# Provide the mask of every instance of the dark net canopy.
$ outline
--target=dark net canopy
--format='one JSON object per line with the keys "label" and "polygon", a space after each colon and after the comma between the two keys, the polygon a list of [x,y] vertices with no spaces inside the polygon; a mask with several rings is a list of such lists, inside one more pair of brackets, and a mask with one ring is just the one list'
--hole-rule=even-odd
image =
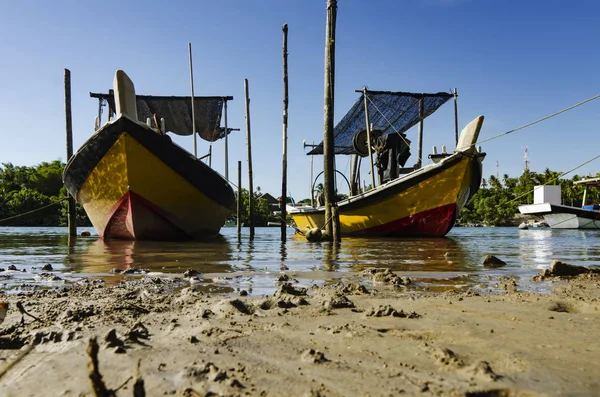
{"label": "dark net canopy", "polygon": [[[454,95],[443,92],[433,94],[375,91],[367,91],[369,120],[375,130],[382,130],[384,135],[395,132],[403,133],[434,112]],[[366,129],[364,102],[364,93],[334,129],[334,154],[357,154],[352,144],[355,134]],[[311,155],[323,154],[323,142],[307,154]],[[419,102],[422,98],[423,102],[423,116],[419,116]]]}
{"label": "dark net canopy", "polygon": [[[157,119],[164,118],[166,131],[180,135],[191,135],[193,130],[192,123],[192,109],[190,96],[158,96],[136,95],[138,121],[145,121],[156,114]],[[224,129],[220,127],[222,111],[224,101],[233,99],[233,97],[196,97],[194,102],[195,120],[196,130],[200,137],[209,142],[213,142],[224,137]],[[91,97],[107,101],[112,112],[114,112],[115,104],[113,94],[104,94],[90,93]]]}

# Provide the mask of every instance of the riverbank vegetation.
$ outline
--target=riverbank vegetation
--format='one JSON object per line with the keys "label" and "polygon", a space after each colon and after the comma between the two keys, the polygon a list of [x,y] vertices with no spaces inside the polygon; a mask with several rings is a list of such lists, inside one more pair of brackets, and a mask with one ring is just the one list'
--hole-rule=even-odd
{"label": "riverbank vegetation", "polygon": [[[66,190],[62,182],[62,175],[65,164],[59,160],[44,162],[34,166],[16,166],[10,163],[0,164],[0,226],[64,226],[67,221]],[[512,224],[519,205],[533,203],[533,186],[559,184],[561,188],[563,205],[581,206],[584,188],[572,183],[589,177],[575,176],[570,179],[558,178],[560,173],[547,169],[542,174],[527,170],[516,179],[505,174],[501,179],[493,175],[483,180],[481,188],[469,201],[461,213],[459,219],[462,224],[475,224],[491,226],[503,226]],[[255,193],[255,226],[266,226],[268,222],[279,222],[280,220],[275,213],[276,209],[265,200],[260,198],[260,187]],[[249,210],[248,190],[242,189],[242,223],[247,225]],[[600,203],[600,190],[592,189],[588,192],[587,203]],[[78,225],[90,226],[90,223],[82,207],[78,205]]]}
{"label": "riverbank vegetation", "polygon": [[[513,219],[515,214],[519,213],[518,209],[519,205],[533,203],[534,186],[543,185],[561,185],[562,204],[572,206],[582,206],[584,187],[575,185],[573,182],[588,178],[591,176],[580,176],[576,175],[570,179],[564,178],[559,179],[560,173],[547,169],[542,173],[537,173],[526,169],[522,175],[516,178],[510,177],[506,174],[500,179],[493,175],[482,181],[482,185],[478,192],[472,197],[462,210],[459,219],[462,224],[475,224],[489,226],[508,226],[514,223]],[[600,202],[600,190],[589,189],[586,204]]]}
{"label": "riverbank vegetation", "polygon": [[[0,165],[0,226],[63,226],[67,224],[67,213],[66,190],[62,182],[62,175],[65,164],[58,160],[50,162],[43,162],[34,166],[16,166],[10,163],[4,163]],[[90,222],[83,209],[78,204],[77,219],[78,225],[90,226]]]}
{"label": "riverbank vegetation", "polygon": [[[67,222],[67,204],[65,199],[67,195],[62,179],[65,164],[59,160],[45,162],[32,166],[16,166],[11,163],[4,163],[0,165],[0,226],[65,226]],[[255,200],[255,226],[266,226],[268,222],[278,222],[279,218],[273,214],[273,209],[267,201],[259,198],[261,193],[259,187],[254,194]],[[247,224],[249,209],[248,191],[244,189],[242,193],[242,222]],[[90,226],[91,224],[85,212],[81,206],[77,204],[77,224],[81,226]]]}

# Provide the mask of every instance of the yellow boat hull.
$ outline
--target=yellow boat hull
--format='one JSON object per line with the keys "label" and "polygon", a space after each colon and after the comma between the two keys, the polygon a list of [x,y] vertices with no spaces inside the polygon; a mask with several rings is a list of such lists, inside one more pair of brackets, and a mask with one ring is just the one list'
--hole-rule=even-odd
{"label": "yellow boat hull", "polygon": [[146,128],[126,118],[122,118],[98,131],[80,150],[65,168],[64,180],[68,190],[84,208],[100,237],[136,240],[173,240],[198,239],[216,236],[232,210],[235,199],[233,191],[227,182],[216,172],[170,141],[168,137]]}
{"label": "yellow boat hull", "polygon": [[[482,161],[486,154],[476,152],[473,146],[477,139],[483,122],[483,116],[479,116],[465,127],[457,144],[457,149],[454,154],[443,155],[433,163],[403,176],[360,195],[354,196],[337,203],[342,235],[374,237],[391,236],[419,236],[434,237],[446,235],[453,226],[460,211],[471,196],[479,189],[482,175]],[[327,222],[325,218],[325,208],[315,209],[299,209],[290,212],[297,226],[301,230],[316,228],[323,229]]]}
{"label": "yellow boat hull", "polygon": [[[453,164],[442,169],[434,169],[421,175],[408,176],[374,190],[338,203],[341,233],[346,236],[445,236],[453,226],[457,216],[471,194],[473,179],[481,179],[477,174],[478,160],[464,157]],[[323,228],[325,224],[324,209],[319,210],[296,212],[291,214],[298,228]]]}

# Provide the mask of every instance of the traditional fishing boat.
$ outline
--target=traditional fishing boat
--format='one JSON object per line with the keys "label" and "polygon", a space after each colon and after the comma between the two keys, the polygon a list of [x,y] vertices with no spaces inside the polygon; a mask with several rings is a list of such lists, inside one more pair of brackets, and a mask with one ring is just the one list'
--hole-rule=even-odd
{"label": "traditional fishing boat", "polygon": [[[63,180],[68,191],[84,208],[100,237],[136,240],[178,240],[211,238],[217,235],[234,207],[235,197],[232,187],[219,173],[173,142],[165,132],[169,131],[183,135],[192,134],[191,97],[170,97],[136,96],[133,83],[123,71],[117,70],[114,79],[114,92],[90,95],[108,103],[109,121],[101,128],[99,117],[96,123],[96,131],[71,158],[64,171]],[[223,102],[233,97],[195,97],[193,104],[198,121],[196,131],[206,140],[217,140],[224,133],[220,127],[220,119]]]}
{"label": "traditional fishing boat", "polygon": [[[364,89],[361,96],[334,129],[334,154],[354,155],[350,178],[348,182],[350,194],[348,198],[337,202],[342,235],[371,237],[392,236],[444,236],[451,230],[461,209],[480,187],[482,175],[482,164],[485,154],[474,147],[481,129],[484,117],[480,116],[469,123],[456,138],[457,146],[453,153],[442,152],[429,155],[430,164],[422,165],[423,120],[434,112],[451,98],[456,96],[450,93],[424,94],[396,92],[369,91]],[[313,208],[298,208],[289,211],[299,229],[323,228],[325,224],[325,206]],[[417,160],[413,167],[404,167],[410,155],[410,141],[404,132],[419,123]],[[372,179],[372,189],[360,189],[359,161],[366,156],[369,160]],[[323,142],[308,153],[310,155],[323,154]],[[378,178],[379,186],[375,181],[375,174]],[[372,159],[374,153],[377,161]]]}
{"label": "traditional fishing boat", "polygon": [[534,203],[526,205],[519,206],[520,213],[528,215],[542,216],[550,228],[561,229],[600,229],[600,206],[597,204],[585,204],[588,197],[588,188],[600,188],[600,178],[591,178],[573,182],[574,186],[584,186],[583,201],[583,205],[579,207],[564,205],[561,204],[561,190],[559,185],[534,186]]}

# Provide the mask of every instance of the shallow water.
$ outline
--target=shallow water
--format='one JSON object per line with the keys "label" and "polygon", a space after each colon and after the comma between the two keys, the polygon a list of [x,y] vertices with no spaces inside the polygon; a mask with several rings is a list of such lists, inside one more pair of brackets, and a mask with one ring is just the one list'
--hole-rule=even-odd
{"label": "shallow water", "polygon": [[[37,281],[36,276],[44,265],[51,264],[54,273],[70,282],[90,276],[99,277],[112,284],[116,284],[128,276],[111,273],[111,269],[118,268],[140,267],[161,275],[180,274],[190,267],[206,275],[203,279],[210,292],[232,292],[236,289],[245,289],[255,293],[270,293],[274,288],[273,278],[281,272],[282,266],[304,284],[331,282],[351,272],[359,272],[368,267],[388,267],[417,281],[417,287],[433,290],[468,287],[493,288],[493,280],[501,276],[516,276],[522,278],[520,284],[523,288],[543,291],[547,286],[528,281],[555,258],[575,265],[600,266],[600,231],[588,230],[557,230],[546,228],[523,230],[516,228],[454,228],[446,238],[422,239],[344,239],[340,247],[327,243],[309,243],[289,229],[287,242],[280,242],[280,228],[257,228],[254,240],[249,240],[249,230],[244,228],[239,240],[235,228],[223,228],[221,238],[208,242],[159,242],[105,241],[98,239],[96,235],[69,240],[66,228],[0,227],[0,268],[6,269],[13,264],[18,270],[0,272],[0,290],[17,292],[58,285],[53,283]],[[495,269],[484,268],[480,263],[486,254],[495,255],[507,263],[506,267]]]}

